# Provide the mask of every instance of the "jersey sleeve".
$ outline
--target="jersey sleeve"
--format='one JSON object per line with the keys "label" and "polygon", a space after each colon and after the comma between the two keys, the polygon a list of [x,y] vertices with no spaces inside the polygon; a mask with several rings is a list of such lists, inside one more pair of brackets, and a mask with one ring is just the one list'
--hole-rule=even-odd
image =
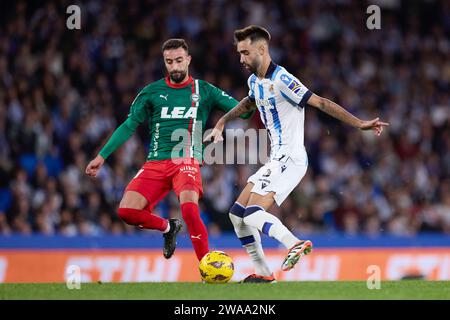
{"label": "jersey sleeve", "polygon": [[275,86],[279,89],[281,96],[291,103],[292,105],[296,106],[305,107],[307,102],[313,93],[297,79],[297,78],[290,74],[286,73],[282,73],[275,81]]}
{"label": "jersey sleeve", "polygon": [[255,100],[255,91],[254,89],[255,85],[256,77],[253,73],[248,79],[247,81],[249,89],[248,96],[248,97],[253,103]]}
{"label": "jersey sleeve", "polygon": [[[207,84],[209,85],[210,93],[209,98],[212,99],[213,104],[216,108],[217,107],[225,112],[228,112],[234,108],[238,103],[238,101],[220,89],[211,84]],[[243,119],[247,119],[249,118],[253,115],[253,111],[242,115],[239,117]]]}
{"label": "jersey sleeve", "polygon": [[134,130],[142,123],[149,118],[149,93],[141,91],[136,97],[133,101],[131,105],[127,120],[132,129]]}
{"label": "jersey sleeve", "polygon": [[105,160],[107,158],[116,150],[132,136],[138,126],[142,123],[149,117],[148,104],[148,94],[146,93],[140,92],[136,97],[132,103],[130,109],[127,119],[116,129],[103,147],[99,153]]}

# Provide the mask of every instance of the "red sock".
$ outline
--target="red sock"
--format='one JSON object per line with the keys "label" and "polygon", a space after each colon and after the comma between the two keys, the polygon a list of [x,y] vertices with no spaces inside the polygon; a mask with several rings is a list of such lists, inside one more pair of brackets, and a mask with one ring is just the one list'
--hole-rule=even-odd
{"label": "red sock", "polygon": [[202,257],[209,252],[208,239],[208,235],[207,230],[203,222],[200,217],[200,212],[197,204],[190,202],[185,203],[181,204],[181,209],[183,218],[187,226],[194,249],[199,261]]}
{"label": "red sock", "polygon": [[118,214],[121,219],[128,224],[140,227],[146,229],[156,229],[161,231],[165,231],[168,225],[168,220],[155,215],[146,210],[142,210],[129,208],[118,208]]}

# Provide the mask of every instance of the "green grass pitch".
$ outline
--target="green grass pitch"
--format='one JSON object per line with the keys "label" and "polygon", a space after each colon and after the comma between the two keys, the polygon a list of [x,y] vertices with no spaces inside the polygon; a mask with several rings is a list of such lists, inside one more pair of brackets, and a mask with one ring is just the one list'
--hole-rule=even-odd
{"label": "green grass pitch", "polygon": [[274,300],[281,299],[285,300],[324,299],[441,299],[450,300],[450,281],[404,280],[402,281],[381,281],[381,289],[368,289],[365,281],[333,282],[322,281],[318,282],[280,282],[273,284],[242,284],[236,283],[218,284],[188,283],[184,282],[174,283],[82,283],[80,289],[69,290],[64,283],[50,283],[0,284],[0,300],[11,299],[36,299],[40,300],[57,299],[119,299],[182,300],[224,300],[228,299],[239,300]]}

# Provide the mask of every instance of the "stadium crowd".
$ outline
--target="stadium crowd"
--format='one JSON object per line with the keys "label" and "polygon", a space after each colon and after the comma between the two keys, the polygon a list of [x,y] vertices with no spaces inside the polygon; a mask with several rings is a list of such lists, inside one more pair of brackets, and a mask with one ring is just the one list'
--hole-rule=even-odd
{"label": "stadium crowd", "polygon": [[[246,96],[248,72],[239,64],[239,57],[233,45],[233,31],[249,24],[264,24],[272,34],[271,49],[272,58],[298,77],[313,92],[337,102],[359,117],[368,119],[377,116],[391,124],[380,137],[349,127],[317,110],[306,107],[305,144],[309,157],[308,174],[282,206],[271,210],[298,234],[342,232],[349,235],[362,234],[373,236],[384,234],[407,236],[422,232],[450,232],[450,58],[450,3],[446,1],[408,1],[408,7],[401,0],[381,1],[381,30],[369,30],[366,25],[366,1],[272,1],[178,0],[168,1],[82,0],[77,2],[81,9],[81,30],[66,29],[66,8],[74,2],[17,1],[0,7],[0,235],[32,233],[74,235],[92,235],[146,232],[122,223],[117,217],[116,208],[126,186],[145,160],[149,138],[146,126],[141,126],[133,137],[110,157],[96,179],[89,179],[84,173],[87,162],[94,157],[115,128],[126,118],[131,102],[141,88],[165,75],[160,46],[168,38],[183,37],[188,41],[193,59],[190,71],[193,76],[211,82],[239,100]],[[251,174],[255,172],[259,165],[216,164],[202,167],[204,196],[201,202],[202,216],[212,234],[232,231],[227,212]],[[155,210],[164,217],[181,216],[177,202],[172,192]],[[255,115],[250,121],[235,120],[229,128],[263,128],[259,116]],[[207,127],[211,127],[222,113],[211,114]]]}

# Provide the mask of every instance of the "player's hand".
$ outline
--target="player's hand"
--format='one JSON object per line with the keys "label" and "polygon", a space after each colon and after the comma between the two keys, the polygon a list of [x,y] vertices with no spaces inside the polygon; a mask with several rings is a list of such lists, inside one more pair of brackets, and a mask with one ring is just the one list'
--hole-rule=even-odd
{"label": "player's hand", "polygon": [[213,143],[216,143],[224,140],[223,139],[222,133],[224,129],[224,125],[223,121],[219,120],[214,128],[211,133],[207,136],[205,138],[203,142],[205,142],[213,140]]}
{"label": "player's hand", "polygon": [[85,172],[88,176],[95,177],[96,177],[97,174],[99,170],[104,163],[104,161],[105,161],[103,157],[99,155],[97,155],[96,158],[95,158],[91,161],[90,162],[86,168]]}
{"label": "player's hand", "polygon": [[362,121],[361,126],[360,124],[359,129],[364,130],[374,130],[375,134],[378,136],[380,136],[383,130],[383,127],[388,126],[389,126],[389,123],[379,121],[379,118],[374,118],[376,119],[366,121]]}

